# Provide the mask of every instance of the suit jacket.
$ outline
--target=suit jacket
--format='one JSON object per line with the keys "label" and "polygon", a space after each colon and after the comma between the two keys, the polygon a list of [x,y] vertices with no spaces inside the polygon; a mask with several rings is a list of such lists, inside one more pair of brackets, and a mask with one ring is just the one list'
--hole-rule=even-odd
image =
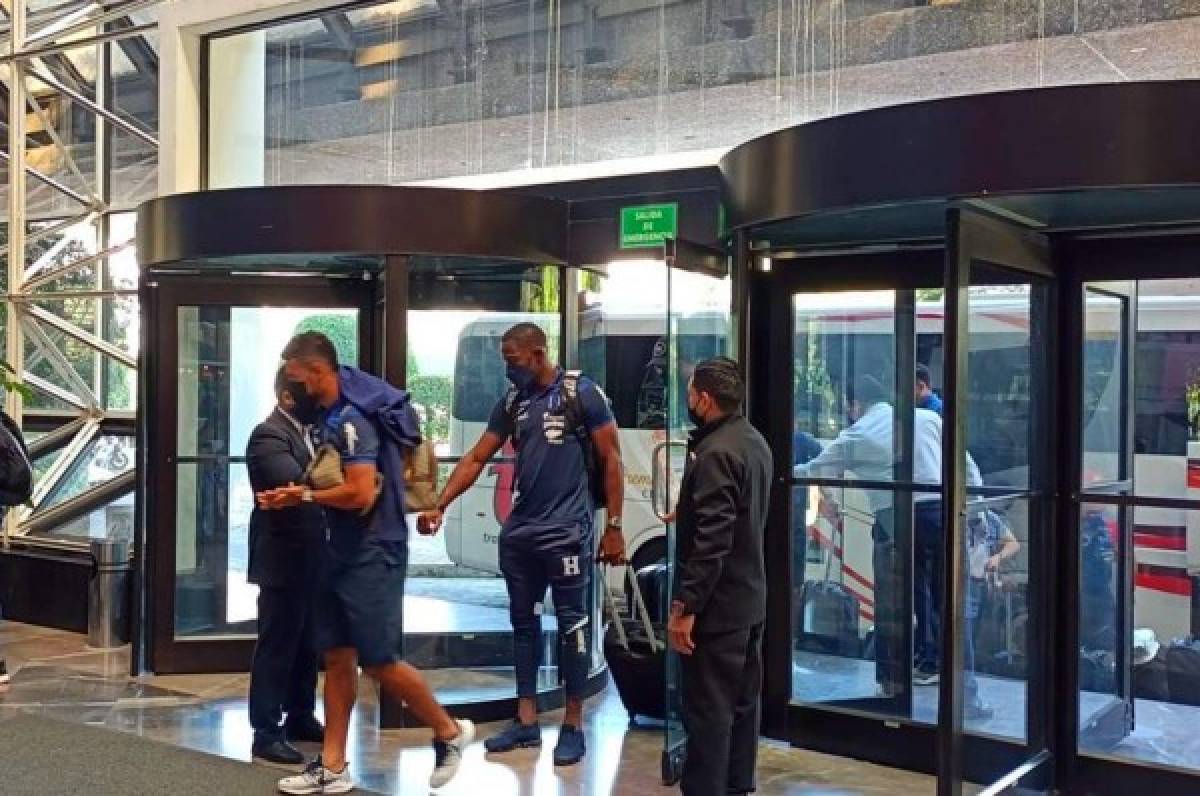
{"label": "suit jacket", "polygon": [[[250,519],[248,581],[266,587],[297,587],[310,584],[317,574],[326,541],[326,523],[323,509],[315,504],[307,504],[282,510],[264,511],[255,506]],[[266,420],[255,428],[249,439],[246,456],[251,486],[255,493],[293,483],[300,484],[311,456],[301,431],[277,408]]]}
{"label": "suit jacket", "polygon": [[741,415],[733,415],[693,432],[689,444],[689,453],[677,508],[677,557],[674,599],[683,602],[686,615],[696,615],[696,632],[723,632],[750,627],[765,620],[767,591],[764,556],[764,538],[769,502],[773,464],[769,447],[757,430]]}

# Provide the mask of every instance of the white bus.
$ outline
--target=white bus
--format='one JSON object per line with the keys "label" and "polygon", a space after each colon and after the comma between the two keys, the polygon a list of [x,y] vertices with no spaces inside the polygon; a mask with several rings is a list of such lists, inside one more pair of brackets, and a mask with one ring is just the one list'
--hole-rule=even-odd
{"label": "white bus", "polygon": [[[1200,496],[1200,444],[1193,442],[1184,388],[1200,371],[1200,296],[1142,295],[1138,302],[1134,384],[1135,481],[1138,494],[1171,497]],[[968,444],[987,485],[1023,488],[1028,481],[1029,363],[1029,300],[1024,295],[971,296],[969,319],[971,333],[968,372]],[[1153,628],[1161,641],[1190,634],[1192,581],[1200,560],[1200,520],[1179,509],[1140,507],[1134,511],[1135,626]],[[838,306],[817,302],[797,306],[797,370],[811,379],[828,378],[830,396],[837,396],[848,374],[890,372],[894,358],[894,306],[888,294],[878,292]],[[851,488],[834,497],[840,505],[840,528],[817,512],[819,490],[810,486],[803,527],[809,538],[804,578],[820,580],[829,569],[858,599],[862,634],[873,625],[872,518],[865,493]],[[1119,379],[1110,378],[1118,352],[1118,303],[1097,297],[1088,301],[1086,342],[1085,481],[1114,481],[1120,412]],[[944,314],[941,302],[918,302],[916,325],[917,362],[930,366],[935,386],[941,383]],[[823,445],[835,436],[842,410],[835,400],[803,400],[806,390],[798,384],[797,431],[810,433]],[[1024,506],[1011,506],[1006,517],[1025,549],[1008,572],[1020,583],[1024,582],[1028,532]],[[1091,506],[1092,525],[1104,524],[1115,548],[1115,510],[1101,506]],[[1110,601],[1106,616],[1097,618],[1111,622],[1116,612]],[[1104,601],[1093,595],[1098,613]],[[1194,484],[1189,496],[1189,463]]]}

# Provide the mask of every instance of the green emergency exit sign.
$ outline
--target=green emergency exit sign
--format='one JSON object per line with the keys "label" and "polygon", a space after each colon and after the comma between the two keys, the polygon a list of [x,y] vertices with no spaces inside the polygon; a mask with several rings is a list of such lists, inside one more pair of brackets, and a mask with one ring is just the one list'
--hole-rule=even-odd
{"label": "green emergency exit sign", "polygon": [[625,249],[651,247],[660,245],[668,238],[676,238],[678,229],[678,203],[626,207],[621,209],[620,224],[620,248]]}

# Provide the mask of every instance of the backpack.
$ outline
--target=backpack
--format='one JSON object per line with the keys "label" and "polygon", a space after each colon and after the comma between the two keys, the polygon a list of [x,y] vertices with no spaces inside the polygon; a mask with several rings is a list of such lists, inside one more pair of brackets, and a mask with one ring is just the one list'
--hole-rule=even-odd
{"label": "backpack", "polygon": [[31,498],[33,490],[33,473],[27,447],[20,430],[8,414],[0,410],[0,506],[11,507],[27,503]]}
{"label": "backpack", "polygon": [[431,442],[424,438],[414,447],[404,448],[404,472],[406,509],[411,512],[429,511],[438,508],[438,466],[437,455]]}
{"label": "backpack", "polygon": [[[562,389],[565,399],[565,408],[564,415],[567,433],[576,435],[581,447],[588,479],[589,490],[596,510],[606,508],[607,504],[603,470],[599,465],[592,440],[583,421],[583,411],[578,392],[579,382],[583,374],[578,370],[565,371],[562,381]],[[514,387],[510,387],[505,399],[505,406],[513,431],[513,440],[515,448],[519,442],[518,403],[519,391]]]}

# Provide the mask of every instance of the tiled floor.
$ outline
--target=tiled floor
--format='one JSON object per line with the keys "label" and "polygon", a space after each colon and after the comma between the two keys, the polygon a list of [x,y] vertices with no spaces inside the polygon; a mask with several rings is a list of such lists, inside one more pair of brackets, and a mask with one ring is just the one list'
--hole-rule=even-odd
{"label": "tiled floor", "polygon": [[[0,695],[0,720],[24,711],[102,726],[240,760],[249,760],[251,733],[246,716],[246,675],[212,675],[129,678],[127,652],[90,651],[80,636],[5,622],[0,627],[0,651],[14,673],[12,685]],[[591,701],[586,714],[590,752],[583,766],[557,771],[549,760],[556,730],[546,732],[544,749],[519,753],[499,760],[485,760],[480,743],[470,748],[462,774],[442,793],[499,796],[547,796],[554,794],[631,796],[668,793],[658,779],[662,729],[631,728],[617,696],[611,690]],[[760,793],[769,796],[824,794],[932,794],[934,782],[928,777],[764,742],[760,758]],[[362,785],[387,793],[425,793],[433,757],[426,732],[411,730],[377,730],[377,702],[365,682],[349,745],[352,769]],[[554,727],[562,716],[548,715],[544,724]],[[63,752],[64,765],[70,765],[69,752]],[[5,751],[0,743],[0,769]]]}

